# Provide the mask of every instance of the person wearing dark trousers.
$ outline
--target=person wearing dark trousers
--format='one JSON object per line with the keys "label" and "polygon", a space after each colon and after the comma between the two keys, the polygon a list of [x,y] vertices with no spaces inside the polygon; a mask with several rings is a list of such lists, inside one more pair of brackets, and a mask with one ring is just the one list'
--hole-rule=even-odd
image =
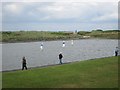
{"label": "person wearing dark trousers", "polygon": [[118,56],[118,51],[119,53],[118,47],[116,47],[115,54],[115,56]]}
{"label": "person wearing dark trousers", "polygon": [[60,64],[62,64],[62,60],[63,56],[61,51],[59,55]]}
{"label": "person wearing dark trousers", "polygon": [[24,70],[24,67],[27,71],[26,60],[26,59],[27,58],[23,57],[22,62],[22,70]]}

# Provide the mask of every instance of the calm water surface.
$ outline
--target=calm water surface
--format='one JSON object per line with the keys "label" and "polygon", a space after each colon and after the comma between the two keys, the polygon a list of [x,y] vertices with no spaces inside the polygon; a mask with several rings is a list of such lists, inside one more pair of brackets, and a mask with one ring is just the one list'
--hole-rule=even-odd
{"label": "calm water surface", "polygon": [[74,40],[74,44],[72,46],[71,41],[72,40],[65,41],[65,47],[62,47],[62,45],[63,41],[47,41],[43,42],[43,49],[42,51],[40,47],[41,43],[42,42],[38,42],[20,43],[12,43],[2,44],[2,71],[10,70],[21,69],[21,67],[22,57],[25,56],[27,60],[27,66],[30,67],[44,66],[45,65],[59,64],[58,56],[59,52],[62,52],[64,57],[63,60],[64,63],[76,61],[79,61],[91,59],[105,57],[113,56],[114,54],[115,47],[118,46],[118,40],[111,40],[103,39],[105,40],[97,39],[85,39],[83,40]]}

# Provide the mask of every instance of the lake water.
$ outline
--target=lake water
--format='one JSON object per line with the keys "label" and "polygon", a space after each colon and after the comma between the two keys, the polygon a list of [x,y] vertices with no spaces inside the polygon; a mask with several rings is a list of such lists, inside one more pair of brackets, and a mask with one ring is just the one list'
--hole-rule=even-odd
{"label": "lake water", "polygon": [[11,70],[21,69],[22,57],[25,56],[27,60],[27,64],[28,68],[31,67],[44,66],[46,65],[59,64],[59,60],[58,58],[59,52],[62,52],[64,57],[63,60],[64,63],[76,61],[79,61],[91,59],[105,57],[114,56],[114,51],[116,46],[118,46],[118,40],[104,39],[84,39],[80,40],[74,40],[73,42],[74,44],[72,45],[70,40],[65,41],[65,47],[62,46],[63,41],[47,41],[43,42],[43,46],[43,50],[41,50],[41,44],[42,42],[37,42],[19,43],[12,43],[2,44],[2,71]]}

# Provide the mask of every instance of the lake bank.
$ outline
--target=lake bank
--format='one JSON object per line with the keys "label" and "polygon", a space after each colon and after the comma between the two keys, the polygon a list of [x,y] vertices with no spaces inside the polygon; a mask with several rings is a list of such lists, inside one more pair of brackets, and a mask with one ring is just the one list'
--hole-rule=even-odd
{"label": "lake bank", "polygon": [[93,31],[89,32],[85,31],[80,31],[76,33],[70,32],[53,32],[45,31],[47,32],[43,31],[25,31],[9,32],[1,32],[0,35],[0,41],[4,43],[4,42],[7,43],[5,42],[10,43],[21,42],[25,42],[40,41],[46,41],[61,40],[69,40],[74,39],[72,40],[76,39],[74,40],[81,39],[93,39],[97,38],[102,39],[120,39],[119,35],[118,35],[120,32],[118,31],[114,31],[114,30],[112,31]]}
{"label": "lake bank", "polygon": [[[67,64],[52,66],[47,67],[43,68],[34,68],[29,70],[8,72],[4,72],[2,73],[3,77],[3,88],[118,88],[118,57],[110,57],[106,58],[96,59],[91,60],[76,62],[71,63]],[[24,79],[23,81],[21,80]]]}
{"label": "lake bank", "polygon": [[[66,62],[62,64],[57,63],[59,64],[53,64],[41,66],[31,67],[27,67],[28,70],[40,68],[45,68],[53,66],[62,65],[67,64],[81,62],[79,61],[76,61],[72,62]],[[20,69],[13,69],[15,70],[10,70],[0,71],[1,72],[12,72],[22,70]],[[95,58],[93,59],[88,59],[91,60],[100,59],[102,58]],[[104,58],[110,58],[108,57],[101,57]],[[84,60],[84,61],[88,61],[89,60]]]}

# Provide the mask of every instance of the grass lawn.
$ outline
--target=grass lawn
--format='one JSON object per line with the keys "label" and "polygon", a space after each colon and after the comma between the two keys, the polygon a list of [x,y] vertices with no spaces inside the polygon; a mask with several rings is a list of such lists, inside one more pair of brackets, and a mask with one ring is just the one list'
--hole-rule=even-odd
{"label": "grass lawn", "polygon": [[3,88],[118,88],[118,57],[110,57],[108,58],[104,58],[91,60],[76,62],[71,63],[67,64],[52,66],[45,67],[41,68],[37,68],[21,71],[23,70],[18,71],[4,72],[2,73],[3,77],[3,84],[2,82]]}

